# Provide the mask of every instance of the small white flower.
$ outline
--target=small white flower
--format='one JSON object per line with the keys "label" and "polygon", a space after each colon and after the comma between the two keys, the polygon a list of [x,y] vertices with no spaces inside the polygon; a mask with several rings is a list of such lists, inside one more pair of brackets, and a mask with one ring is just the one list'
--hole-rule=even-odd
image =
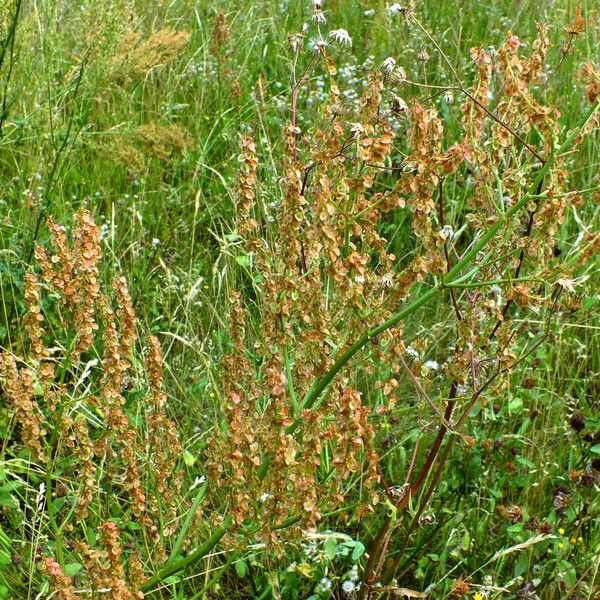
{"label": "small white flower", "polygon": [[271,498],[271,494],[267,493],[263,493],[260,497],[260,501],[264,503],[270,496]]}
{"label": "small white flower", "polygon": [[349,595],[356,591],[356,587],[354,583],[350,580],[346,580],[341,584],[341,588],[343,593]]}
{"label": "small white flower", "polygon": [[495,298],[495,302],[497,307],[501,306],[503,302],[502,297],[502,291],[500,287],[496,285],[492,285],[494,286],[491,286],[490,290],[493,294]]}
{"label": "small white flower", "polygon": [[406,353],[407,354],[415,358],[419,358],[419,354],[412,346],[408,346],[405,351]]}
{"label": "small white flower", "polygon": [[391,273],[386,273],[381,277],[381,281],[382,286],[387,287],[391,287],[393,281],[393,277]]}
{"label": "small white flower", "polygon": [[204,476],[200,476],[202,477],[196,477],[194,482],[190,488],[190,491],[196,488],[202,484],[206,481],[206,477]]}
{"label": "small white flower", "polygon": [[454,231],[451,225],[445,224],[441,231],[445,239],[447,239],[451,240],[454,236]]}
{"label": "small white flower", "polygon": [[373,9],[367,9],[369,10],[365,10],[363,14],[365,18],[366,17],[370,17],[374,15],[375,14],[375,10]]}
{"label": "small white flower", "polygon": [[399,14],[411,15],[414,11],[415,5],[415,0],[408,0],[407,5],[400,5],[399,3],[395,3],[387,8],[388,13],[392,16]]}
{"label": "small white flower", "polygon": [[316,8],[314,14],[313,12],[312,20],[316,23],[326,23],[326,19],[324,14],[322,10]]}
{"label": "small white flower", "polygon": [[41,512],[43,509],[45,502],[46,485],[43,481],[40,485],[39,490],[36,496],[36,503],[38,511]]}
{"label": "small white flower", "polygon": [[310,50],[314,52],[324,52],[328,45],[327,41],[323,39],[319,39],[317,40],[310,40],[308,45]]}
{"label": "small white flower", "polygon": [[332,583],[330,579],[326,577],[324,577],[320,580],[319,584],[319,588],[323,591],[329,591],[332,587]]}
{"label": "small white flower", "polygon": [[432,370],[438,370],[439,368],[439,364],[437,361],[433,360],[429,360],[424,363],[425,368],[426,367]]}
{"label": "small white flower", "polygon": [[381,65],[380,65],[382,69],[387,75],[391,75],[393,72],[395,68],[397,63],[395,59],[393,57],[389,57],[382,61]]}
{"label": "small white flower", "polygon": [[342,45],[352,46],[352,40],[347,30],[341,28],[336,30],[333,30],[329,33],[329,37],[336,42]]}
{"label": "small white flower", "polygon": [[355,138],[359,138],[364,132],[364,128],[362,124],[357,122],[353,123],[351,123],[350,131],[353,133]]}
{"label": "small white flower", "polygon": [[446,104],[452,104],[452,103],[454,99],[453,93],[449,90],[447,90],[444,94],[444,100]]}
{"label": "small white flower", "polygon": [[157,238],[153,238],[152,241],[152,246],[155,247],[159,245],[160,244],[160,240]]}

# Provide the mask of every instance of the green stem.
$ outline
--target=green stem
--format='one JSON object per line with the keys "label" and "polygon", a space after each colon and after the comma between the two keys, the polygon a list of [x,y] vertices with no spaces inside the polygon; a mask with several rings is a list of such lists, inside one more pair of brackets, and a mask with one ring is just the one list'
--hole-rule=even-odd
{"label": "green stem", "polygon": [[198,492],[187,514],[183,525],[174,545],[171,553],[169,557],[169,563],[175,560],[190,526],[195,513],[206,493],[208,484],[204,483]]}
{"label": "green stem", "polygon": [[291,364],[289,356],[288,346],[286,345],[284,348],[284,356],[286,376],[287,383],[289,395],[293,405],[294,410],[294,414],[298,415],[299,411],[299,408],[295,391],[293,383],[293,376],[291,368]]}
{"label": "green stem", "polygon": [[164,567],[156,574],[145,582],[140,589],[143,592],[147,592],[154,586],[173,574],[178,572],[197,562],[206,556],[218,543],[232,525],[233,522],[231,517],[227,516],[221,526],[217,528],[210,538],[202,545],[193,552],[183,559],[174,563],[169,559]]}
{"label": "green stem", "polygon": [[[323,377],[316,382],[311,388],[305,397],[301,405],[301,409],[306,409],[311,408],[325,389],[334,378],[337,373],[347,364],[352,357],[370,341],[414,312],[420,307],[442,290],[437,287],[429,290],[422,295],[410,305],[397,313],[378,326],[370,330],[362,336],[353,344],[348,348]],[[301,419],[297,418],[286,430],[288,434],[293,433],[301,423]]]}
{"label": "green stem", "polygon": [[519,277],[515,278],[510,278],[491,280],[461,283],[454,283],[446,284],[446,287],[453,288],[474,288],[485,287],[507,283],[531,282],[542,283],[546,283],[543,279],[527,277]]}

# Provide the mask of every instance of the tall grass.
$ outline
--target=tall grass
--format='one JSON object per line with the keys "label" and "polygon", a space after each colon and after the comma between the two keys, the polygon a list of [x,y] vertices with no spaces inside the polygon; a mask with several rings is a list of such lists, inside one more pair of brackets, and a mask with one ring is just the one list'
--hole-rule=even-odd
{"label": "tall grass", "polygon": [[596,270],[597,230],[597,15],[586,2],[386,3],[195,2],[8,0],[0,4],[0,279],[0,420],[4,432],[0,470],[0,598],[58,597],[275,598],[377,597],[594,598],[598,590],[598,378]]}

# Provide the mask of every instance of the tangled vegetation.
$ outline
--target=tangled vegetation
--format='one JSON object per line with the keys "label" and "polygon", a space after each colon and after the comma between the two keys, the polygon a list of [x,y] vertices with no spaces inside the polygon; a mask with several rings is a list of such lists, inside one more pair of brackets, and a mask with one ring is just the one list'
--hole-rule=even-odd
{"label": "tangled vegetation", "polygon": [[599,597],[600,426],[597,347],[598,151],[600,76],[597,64],[597,14],[585,3],[475,3],[400,3],[267,1],[242,7],[232,2],[117,0],[74,3],[61,0],[0,0],[0,313],[0,426],[0,599],[173,598],[495,598],[592,600]]}

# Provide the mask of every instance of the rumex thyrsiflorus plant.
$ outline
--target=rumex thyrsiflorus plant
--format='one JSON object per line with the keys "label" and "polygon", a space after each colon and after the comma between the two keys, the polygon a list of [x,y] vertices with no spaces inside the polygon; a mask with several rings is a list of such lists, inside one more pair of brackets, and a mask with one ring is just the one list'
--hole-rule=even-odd
{"label": "rumex thyrsiflorus plant", "polygon": [[[4,432],[0,469],[0,596],[73,598],[336,597],[552,597],[593,594],[599,422],[591,416],[594,396],[593,294],[597,186],[595,137],[599,78],[593,62],[589,6],[557,6],[552,26],[490,21],[484,35],[467,21],[475,3],[465,2],[448,27],[434,21],[442,3],[379,4],[316,2],[309,9],[285,1],[245,5],[114,1],[71,3],[37,0],[0,13],[0,180],[0,312],[0,419]],[[288,5],[285,18],[269,18],[276,4]],[[490,1],[498,15],[522,10]]]}

